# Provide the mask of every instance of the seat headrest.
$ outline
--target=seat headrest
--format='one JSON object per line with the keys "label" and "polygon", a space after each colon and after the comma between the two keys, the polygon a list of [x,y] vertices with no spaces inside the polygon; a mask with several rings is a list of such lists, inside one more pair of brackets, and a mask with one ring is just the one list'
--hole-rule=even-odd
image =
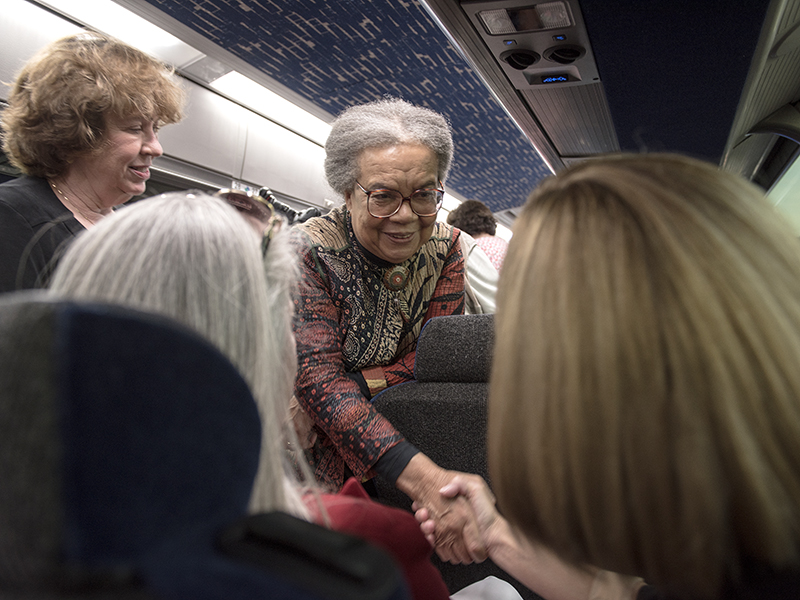
{"label": "seat headrest", "polygon": [[69,564],[104,567],[132,562],[170,537],[200,530],[210,532],[245,513],[258,463],[261,433],[258,412],[247,385],[233,365],[209,343],[191,331],[167,319],[118,307],[50,300],[38,293],[5,294],[0,300],[0,518],[0,582],[15,585],[38,577],[45,580]]}
{"label": "seat headrest", "polygon": [[430,319],[422,329],[417,345],[415,361],[415,380],[422,382],[452,382],[475,383],[488,382],[490,373],[494,340],[494,314],[489,314],[471,315],[441,316]]}

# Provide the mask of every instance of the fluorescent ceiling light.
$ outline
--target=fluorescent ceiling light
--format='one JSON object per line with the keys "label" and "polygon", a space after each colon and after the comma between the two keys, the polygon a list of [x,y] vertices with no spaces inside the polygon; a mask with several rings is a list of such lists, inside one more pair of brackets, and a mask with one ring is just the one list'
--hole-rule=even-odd
{"label": "fluorescent ceiling light", "polygon": [[[65,15],[94,29],[113,36],[139,49],[180,70],[185,67],[189,71],[206,59],[205,55],[164,30],[110,0],[44,0],[42,3]],[[330,125],[268,89],[236,72],[230,72],[211,83],[210,87],[277,123],[323,146],[330,131]]]}
{"label": "fluorescent ceiling light", "polygon": [[44,0],[42,3],[92,28],[117,38],[177,68],[201,58],[203,54],[167,32],[134,13],[109,0]]}
{"label": "fluorescent ceiling light", "polygon": [[37,32],[43,40],[57,39],[74,33],[78,30],[74,25],[57,16],[46,12],[26,0],[6,0],[3,6],[3,19],[9,19],[13,22],[28,24],[35,21]]}
{"label": "fluorescent ceiling light", "polygon": [[448,212],[448,213],[458,207],[461,203],[461,201],[446,192],[444,193],[443,200],[442,208]]}
{"label": "fluorescent ceiling light", "polygon": [[287,100],[237,72],[233,71],[221,77],[210,84],[212,88],[231,98],[235,99],[256,112],[323,146],[332,127],[327,123],[305,111]]}
{"label": "fluorescent ceiling light", "polygon": [[569,27],[572,23],[568,9],[564,2],[556,1],[518,8],[510,7],[506,9],[493,9],[479,12],[478,15],[490,35],[499,35],[530,31],[538,31]]}
{"label": "fluorescent ceiling light", "polygon": [[449,213],[459,206],[462,201],[446,192],[444,193],[442,207],[438,213],[436,220],[446,223]]}

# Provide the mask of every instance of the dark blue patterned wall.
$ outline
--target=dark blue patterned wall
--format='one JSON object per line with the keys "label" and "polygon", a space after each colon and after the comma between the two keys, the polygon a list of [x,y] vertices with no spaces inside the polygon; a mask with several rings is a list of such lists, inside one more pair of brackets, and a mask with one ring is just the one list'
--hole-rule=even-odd
{"label": "dark blue patterned wall", "polygon": [[334,115],[348,106],[372,100],[388,94],[437,110],[448,117],[455,131],[455,159],[448,186],[467,197],[482,200],[495,212],[521,205],[537,183],[551,173],[536,152],[451,45],[418,2],[398,0],[146,0]]}

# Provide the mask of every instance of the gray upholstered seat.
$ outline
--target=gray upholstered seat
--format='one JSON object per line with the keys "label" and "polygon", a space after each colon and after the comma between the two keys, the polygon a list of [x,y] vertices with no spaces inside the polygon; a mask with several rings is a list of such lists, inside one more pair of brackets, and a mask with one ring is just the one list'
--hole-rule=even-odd
{"label": "gray upholstered seat", "polygon": [[[427,322],[418,339],[415,363],[415,381],[388,388],[374,398],[374,405],[408,440],[443,468],[479,474],[488,479],[486,455],[486,411],[493,342],[493,314],[436,317]],[[381,499],[396,506],[410,509],[410,499],[390,485],[378,478],[376,482]]]}
{"label": "gray upholstered seat", "polygon": [[[489,481],[486,450],[487,403],[494,339],[494,316],[490,314],[436,317],[427,322],[418,339],[415,362],[415,381],[388,388],[375,397],[374,405],[409,441],[443,468],[479,474]],[[494,575],[512,582],[525,598],[540,598],[489,561],[474,565],[450,565],[434,558],[451,593],[487,576]],[[375,478],[381,502],[411,510],[411,499],[380,478]]]}

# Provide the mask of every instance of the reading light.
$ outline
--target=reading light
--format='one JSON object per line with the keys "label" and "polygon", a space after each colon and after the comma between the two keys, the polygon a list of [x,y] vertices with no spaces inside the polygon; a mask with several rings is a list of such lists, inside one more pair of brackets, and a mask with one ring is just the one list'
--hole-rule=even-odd
{"label": "reading light", "polygon": [[497,10],[482,11],[478,13],[479,17],[490,34],[495,35],[513,33],[518,32],[505,9],[495,9]]}
{"label": "reading light", "polygon": [[478,16],[489,34],[498,35],[529,31],[540,31],[568,27],[573,24],[567,5],[562,1],[549,2],[518,8],[496,9],[478,12]]}
{"label": "reading light", "polygon": [[566,4],[562,2],[550,2],[537,5],[534,7],[541,22],[543,30],[550,29],[569,27],[572,23]]}

